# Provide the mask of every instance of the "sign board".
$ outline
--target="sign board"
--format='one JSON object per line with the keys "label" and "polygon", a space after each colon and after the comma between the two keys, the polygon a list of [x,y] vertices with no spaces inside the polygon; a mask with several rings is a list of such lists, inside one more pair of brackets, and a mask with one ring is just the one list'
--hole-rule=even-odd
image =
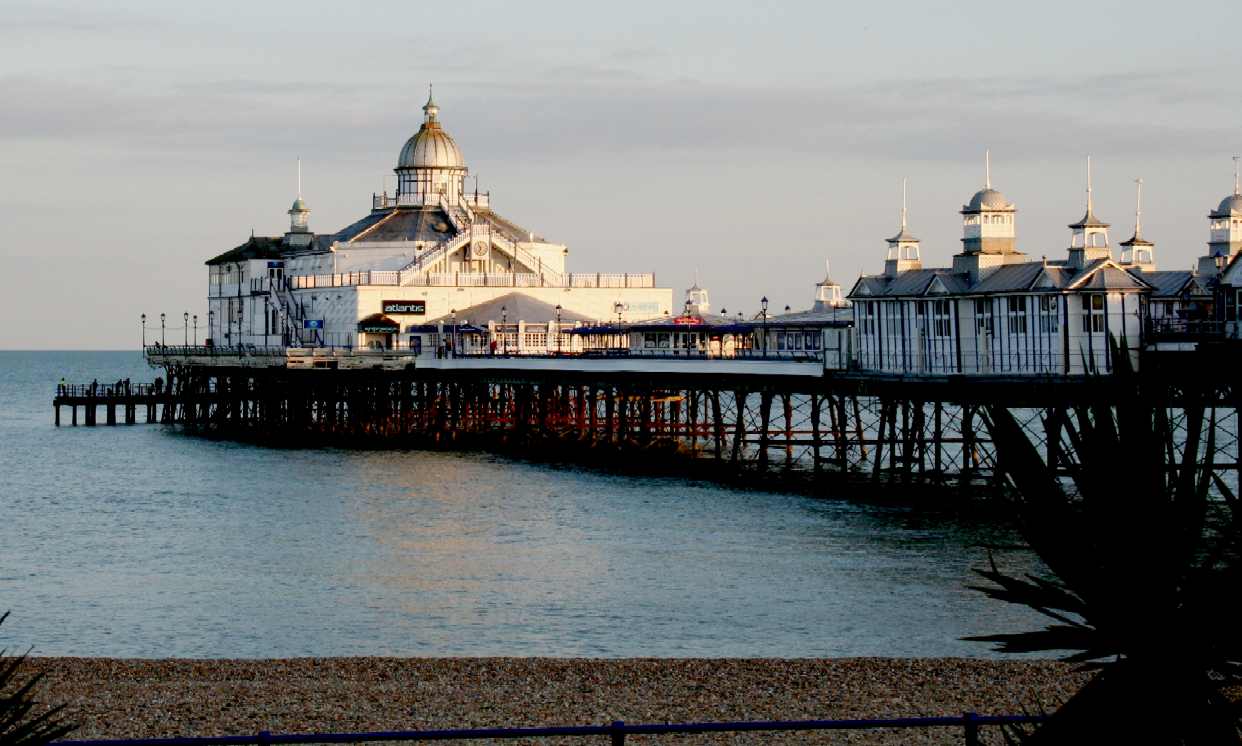
{"label": "sign board", "polygon": [[382,300],[382,313],[386,315],[425,315],[426,311],[426,300]]}
{"label": "sign board", "polygon": [[308,330],[322,330],[324,327],[324,319],[303,319],[303,329]]}
{"label": "sign board", "polygon": [[684,325],[700,325],[704,323],[702,318],[694,316],[678,316],[673,319],[673,323]]}
{"label": "sign board", "polygon": [[267,268],[271,269],[274,268],[284,268],[284,261],[267,261]]}

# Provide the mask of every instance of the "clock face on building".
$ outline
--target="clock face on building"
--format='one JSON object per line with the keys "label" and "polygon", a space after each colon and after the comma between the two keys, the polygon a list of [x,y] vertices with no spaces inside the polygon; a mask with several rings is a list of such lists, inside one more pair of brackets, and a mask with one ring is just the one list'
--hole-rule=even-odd
{"label": "clock face on building", "polygon": [[489,243],[484,241],[475,241],[471,247],[471,257],[474,259],[484,259],[488,256],[490,247]]}

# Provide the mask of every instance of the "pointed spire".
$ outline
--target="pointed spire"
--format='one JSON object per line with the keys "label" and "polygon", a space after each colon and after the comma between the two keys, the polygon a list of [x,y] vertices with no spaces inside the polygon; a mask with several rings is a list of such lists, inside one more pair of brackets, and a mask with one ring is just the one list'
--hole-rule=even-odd
{"label": "pointed spire", "polygon": [[903,233],[906,230],[907,226],[907,195],[908,177],[903,177],[903,190],[901,216],[901,229]]}
{"label": "pointed spire", "polygon": [[908,232],[908,177],[903,177],[902,186],[902,203],[900,215],[900,229],[898,234],[885,241],[891,246],[895,246],[899,243],[917,242],[917,238]]}
{"label": "pointed spire", "polygon": [[1141,238],[1141,215],[1142,189],[1143,179],[1140,177],[1135,179],[1136,187],[1136,217],[1134,238]]}
{"label": "pointed spire", "polygon": [[985,189],[991,189],[992,185],[990,173],[990,149],[985,149]]}
{"label": "pointed spire", "polygon": [[1234,195],[1242,195],[1242,189],[1240,189],[1239,172],[1239,164],[1240,156],[1233,156],[1235,176],[1234,189]]}
{"label": "pointed spire", "polygon": [[1087,207],[1088,216],[1089,215],[1093,214],[1092,172],[1091,169],[1091,156],[1088,154],[1086,165],[1087,172],[1086,181]]}
{"label": "pointed spire", "polygon": [[297,159],[297,199],[302,200],[302,169],[300,155]]}
{"label": "pointed spire", "polygon": [[429,93],[427,101],[423,108],[425,115],[425,123],[432,123],[437,122],[439,107],[435,102],[433,95],[433,84],[429,83]]}

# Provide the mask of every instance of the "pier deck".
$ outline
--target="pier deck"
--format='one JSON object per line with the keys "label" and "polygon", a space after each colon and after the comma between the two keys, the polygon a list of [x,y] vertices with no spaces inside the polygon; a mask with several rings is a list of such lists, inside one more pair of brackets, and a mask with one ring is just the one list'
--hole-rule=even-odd
{"label": "pier deck", "polygon": [[105,425],[118,425],[118,411],[124,424],[137,424],[138,409],[143,409],[146,423],[156,422],[160,405],[171,401],[171,394],[155,384],[133,384],[123,382],[110,384],[58,384],[53,401],[54,421],[58,428],[61,424],[61,407],[69,407],[71,414],[71,425],[78,426],[78,407],[83,409],[83,425],[96,426],[99,407],[105,408]]}

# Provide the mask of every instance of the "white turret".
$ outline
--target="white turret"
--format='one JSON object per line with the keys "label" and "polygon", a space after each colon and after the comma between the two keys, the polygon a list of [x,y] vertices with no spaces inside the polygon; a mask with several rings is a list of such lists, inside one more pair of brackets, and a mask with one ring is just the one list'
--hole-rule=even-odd
{"label": "white turret", "polygon": [[885,275],[895,276],[902,271],[921,269],[920,242],[908,229],[907,184],[908,180],[903,178],[903,185],[900,230],[896,235],[885,240],[888,245],[885,263]]}
{"label": "white turret", "polygon": [[1015,206],[1007,200],[1002,193],[992,188],[990,173],[990,152],[985,150],[985,184],[983,189],[975,193],[959,213],[963,216],[963,254],[1016,254]]}
{"label": "white turret", "polygon": [[812,310],[818,312],[822,312],[847,306],[848,302],[844,298],[841,286],[831,278],[829,261],[825,260],[826,274],[824,280],[816,284],[816,290],[815,299]]}
{"label": "white turret", "polygon": [[1134,235],[1126,241],[1121,243],[1122,250],[1120,263],[1124,266],[1145,271],[1155,271],[1154,253],[1155,243],[1143,238],[1141,232],[1141,216],[1142,178],[1136,178],[1136,215]]}
{"label": "white turret", "polygon": [[1209,255],[1200,261],[1200,272],[1214,273],[1220,270],[1231,258],[1242,250],[1242,185],[1239,181],[1239,156],[1234,156],[1235,176],[1233,193],[1225,197],[1214,211],[1209,214],[1210,228]]}
{"label": "white turret", "polygon": [[696,279],[694,284],[685,291],[685,300],[684,307],[686,312],[690,315],[695,315],[700,316],[709,313],[710,308],[709,295],[707,290],[699,286],[696,272]]}
{"label": "white turret", "polygon": [[1109,224],[1102,222],[1094,215],[1091,173],[1091,160],[1088,155],[1087,166],[1086,193],[1087,197],[1086,212],[1081,220],[1067,226],[1072,230],[1069,252],[1069,265],[1080,268],[1100,259],[1111,259],[1111,251],[1108,236]]}

